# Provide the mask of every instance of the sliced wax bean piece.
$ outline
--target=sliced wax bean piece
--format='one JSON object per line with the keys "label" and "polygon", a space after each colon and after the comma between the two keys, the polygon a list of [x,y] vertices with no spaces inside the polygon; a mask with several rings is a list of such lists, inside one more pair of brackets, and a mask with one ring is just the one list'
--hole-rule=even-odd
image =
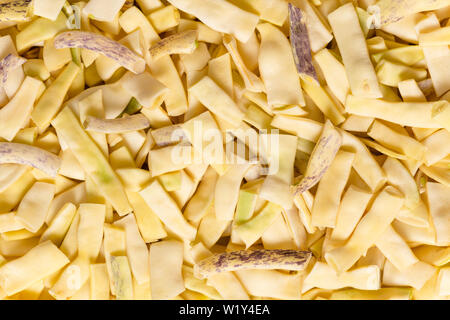
{"label": "sliced wax bean piece", "polygon": [[192,268],[184,265],[182,269],[184,282],[187,289],[201,293],[213,299],[218,300],[223,299],[216,289],[206,284],[206,280],[202,280],[198,279],[194,276]]}
{"label": "sliced wax bean piece", "polygon": [[150,150],[148,158],[149,167],[153,177],[155,177],[166,173],[180,170],[185,168],[193,162],[192,157],[192,147],[184,145],[177,145],[173,146],[168,146],[160,149],[156,149]]}
{"label": "sliced wax bean piece", "polygon": [[136,131],[148,128],[150,124],[147,118],[143,114],[138,114],[116,119],[102,119],[90,116],[87,117],[84,126],[86,129],[86,131],[90,131],[111,134],[124,133],[129,132]]}
{"label": "sliced wax bean piece", "polygon": [[448,230],[449,230],[450,222],[448,218],[448,211],[450,207],[450,200],[449,195],[450,191],[450,187],[442,184],[437,183],[427,182],[426,186],[426,190],[428,198],[428,206],[436,231],[436,242],[438,246],[448,246],[450,242],[450,236]]}
{"label": "sliced wax bean piece", "polygon": [[311,270],[305,278],[303,284],[302,292],[305,292],[313,288],[318,288],[330,290],[334,290],[347,287],[351,287],[362,290],[376,290],[380,289],[381,277],[379,268],[373,265],[356,268],[346,272],[339,274],[331,267],[325,263],[321,262],[316,262]]}
{"label": "sliced wax bean piece", "polygon": [[223,43],[226,48],[231,56],[244,82],[247,89],[252,92],[260,92],[264,91],[264,85],[260,78],[247,68],[239,52],[237,42],[233,37],[228,35],[224,35],[223,39]]}
{"label": "sliced wax bean piece", "polygon": [[369,131],[368,135],[375,140],[386,147],[395,151],[408,157],[419,161],[423,161],[426,152],[426,148],[421,143],[414,139],[406,135],[401,134],[380,122],[376,120]]}
{"label": "sliced wax bean piece", "polygon": [[424,59],[424,56],[422,48],[418,46],[405,46],[407,47],[402,47],[388,50],[383,52],[372,55],[372,56],[377,63],[382,60],[387,60],[393,62],[400,63],[408,66],[412,66]]}
{"label": "sliced wax bean piece", "polygon": [[319,183],[315,198],[312,214],[312,225],[321,228],[329,227],[330,228],[336,228],[336,221],[342,194],[347,183],[355,156],[354,153],[343,151],[339,151],[330,166],[325,173]]}
{"label": "sliced wax bean piece", "polygon": [[61,208],[68,202],[70,202],[77,205],[86,201],[86,190],[85,183],[79,183],[74,186],[60,193],[54,198],[52,202],[46,219],[46,223],[49,224],[56,215]]}
{"label": "sliced wax bean piece", "polygon": [[110,295],[109,291],[110,291],[108,275],[106,265],[107,264],[101,263],[97,264],[90,264],[90,298],[94,300],[110,300]]}
{"label": "sliced wax bean piece", "polygon": [[233,218],[236,207],[238,201],[240,185],[241,185],[243,178],[250,166],[249,164],[236,164],[231,167],[226,173],[218,178],[214,191],[215,194],[214,199],[214,203],[216,216],[218,220],[225,220],[229,221],[233,220]]}
{"label": "sliced wax bean piece", "polygon": [[239,108],[230,96],[227,95],[212,79],[206,76],[189,89],[199,100],[206,107],[214,114],[220,118],[237,126],[244,118],[244,113]]}
{"label": "sliced wax bean piece", "polygon": [[52,242],[47,241],[33,248],[21,257],[5,264],[0,269],[0,284],[3,290],[5,290],[8,295],[12,295],[25,289],[37,281],[40,281],[56,272],[65,266],[70,261]]}
{"label": "sliced wax bean piece", "polygon": [[260,19],[264,20],[281,27],[287,19],[288,16],[287,5],[286,3],[273,0],[255,0],[257,1],[248,0],[240,1],[232,0],[231,2],[243,8],[259,14]]}
{"label": "sliced wax bean piece", "polygon": [[158,176],[159,180],[166,191],[171,192],[180,190],[182,182],[182,177],[181,170],[177,171],[171,172]]}
{"label": "sliced wax bean piece", "polygon": [[343,241],[348,239],[364,213],[372,196],[372,194],[351,184],[350,186],[345,192],[341,201],[337,215],[336,226],[333,230],[331,236],[331,240]]}
{"label": "sliced wax bean piece", "polygon": [[106,209],[105,205],[101,204],[80,204],[78,211],[80,218],[77,237],[78,245],[78,256],[89,261],[95,261],[100,251],[103,235],[103,226],[105,221]]}
{"label": "sliced wax bean piece", "polygon": [[[292,49],[285,35],[276,27],[265,22],[257,27],[261,37],[261,45],[258,59],[261,76],[267,92],[268,101],[269,105],[277,107],[288,105],[296,105],[305,106],[305,101],[301,89]],[[281,76],[284,80],[283,82],[279,81]]]}
{"label": "sliced wax bean piece", "polygon": [[450,152],[450,132],[444,129],[442,129],[432,134],[422,141],[422,144],[427,148],[427,152],[425,154],[425,163],[427,166],[431,166],[435,164],[447,156]]}
{"label": "sliced wax bean piece", "polygon": [[14,183],[27,171],[28,171],[26,166],[15,164],[1,164],[0,167],[0,193],[7,189]]}
{"label": "sliced wax bean piece", "polygon": [[34,103],[38,96],[40,90],[43,83],[40,81],[30,77],[26,77],[19,90],[15,96],[0,110],[0,136],[8,141],[12,141],[19,131],[24,125],[32,112]]}
{"label": "sliced wax bean piece", "polygon": [[352,114],[369,117],[373,117],[406,126],[422,128],[441,128],[445,127],[435,119],[433,119],[433,109],[444,108],[448,105],[448,101],[424,102],[391,102],[384,100],[370,99],[360,98],[349,94],[346,104],[346,111]]}
{"label": "sliced wax bean piece", "polygon": [[38,80],[45,81],[49,79],[50,78],[50,74],[43,61],[44,60],[38,59],[31,59],[26,61],[23,65],[23,69],[26,76],[37,78]]}
{"label": "sliced wax bean piece", "polygon": [[122,184],[103,154],[100,150],[83,130],[78,120],[69,108],[64,108],[52,122],[52,124],[68,145],[86,172],[93,180],[117,212],[122,216],[132,211],[126,196]]}
{"label": "sliced wax bean piece", "polygon": [[41,132],[45,131],[49,127],[50,123],[62,106],[64,99],[71,85],[80,69],[75,63],[71,62],[51,85],[47,89],[40,98],[31,115],[32,120],[38,127]]}
{"label": "sliced wax bean piece", "polygon": [[[287,210],[293,207],[293,196],[290,191],[290,187],[292,184],[294,175],[293,170],[297,148],[298,141],[297,137],[290,135],[285,135],[277,134],[275,137],[266,135],[262,138],[264,146],[260,146],[266,149],[267,156],[270,160],[268,174],[260,189],[259,197],[261,198],[281,206]],[[277,147],[271,143],[277,139]]]}
{"label": "sliced wax bean piece", "polygon": [[181,18],[178,27],[178,32],[183,32],[189,30],[194,30],[198,32],[198,41],[206,42],[207,43],[218,44],[222,43],[222,34],[212,29],[199,21],[189,20]]}
{"label": "sliced wax bean piece", "polygon": [[129,261],[132,273],[138,284],[142,284],[150,281],[149,272],[149,256],[148,249],[145,243],[140,234],[134,215],[131,214],[113,223],[124,228],[126,233],[126,246],[127,254]]}
{"label": "sliced wax bean piece", "polygon": [[196,229],[186,221],[177,204],[163,188],[157,180],[154,180],[147,188],[139,192],[139,193],[149,206],[167,227],[170,230],[183,239],[190,240],[195,240]]}
{"label": "sliced wax bean piece", "polygon": [[59,210],[57,214],[51,222],[40,238],[40,243],[48,240],[52,241],[55,245],[59,246],[63,240],[68,231],[77,211],[75,205],[69,202],[68,202]]}
{"label": "sliced wax bean piece", "polygon": [[133,287],[132,276],[128,260],[126,256],[111,256],[111,260],[112,278],[114,284],[115,290],[115,295],[117,300],[133,300]]}
{"label": "sliced wax bean piece", "polygon": [[341,110],[340,106],[336,104],[326,90],[313,80],[309,78],[303,78],[301,82],[303,88],[308,95],[324,115],[331,120],[334,125],[338,125],[345,121],[345,118],[343,114],[343,110]]}
{"label": "sliced wax bean piece", "polygon": [[393,222],[393,226],[403,239],[409,243],[409,244],[420,243],[431,245],[436,245],[436,232],[432,224],[431,216],[429,216],[429,228],[421,228],[409,225],[397,220]]}
{"label": "sliced wax bean piece", "polygon": [[104,36],[88,32],[74,31],[70,31],[61,34],[56,37],[54,41],[54,44],[57,49],[68,48],[83,48],[98,52],[119,63],[120,65],[134,73],[139,74],[143,72],[145,68],[145,60],[123,45]]}
{"label": "sliced wax bean piece", "polygon": [[289,10],[290,32],[290,37],[291,45],[293,49],[294,53],[294,58],[297,68],[297,70],[301,76],[308,76],[315,80],[318,84],[318,79],[315,68],[313,64],[311,51],[311,47],[306,23],[306,17],[302,11],[298,8],[289,3],[288,6]]}
{"label": "sliced wax bean piece", "polygon": [[78,243],[77,239],[79,220],[80,218],[78,213],[76,213],[74,218],[73,219],[68,231],[65,236],[63,241],[61,244],[60,248],[68,258],[72,260],[76,257],[78,249]]}
{"label": "sliced wax bean piece", "polygon": [[442,247],[423,245],[413,249],[414,254],[422,261],[433,265],[439,267],[446,265],[450,260],[450,247]]}
{"label": "sliced wax bean piece", "polygon": [[55,72],[59,70],[72,60],[72,56],[69,48],[60,49],[56,49],[53,43],[53,39],[49,39],[44,42],[44,46],[42,55],[45,66],[49,72]]}
{"label": "sliced wax bean piece", "polygon": [[372,124],[374,120],[374,118],[365,117],[361,116],[353,115],[351,115],[347,117],[347,118],[341,126],[342,129],[346,131],[363,132],[367,132]]}
{"label": "sliced wax bean piece", "polygon": [[83,14],[87,15],[98,21],[104,21],[109,22],[113,21],[123,6],[126,0],[90,0],[83,9]]}
{"label": "sliced wax bean piece", "polygon": [[420,46],[424,47],[435,46],[445,46],[450,44],[450,26],[446,26],[446,27],[436,29],[431,31],[425,32],[419,34],[419,42]]}
{"label": "sliced wax bean piece", "polygon": [[446,267],[441,269],[440,270],[437,281],[437,287],[439,296],[446,296],[450,295],[450,267]]}
{"label": "sliced wax bean piece", "polygon": [[407,244],[399,234],[390,226],[389,226],[375,243],[377,247],[390,262],[399,270],[403,270],[411,266],[419,261]]}
{"label": "sliced wax bean piece", "polygon": [[376,3],[375,7],[380,16],[378,18],[380,19],[378,23],[382,26],[399,21],[403,18],[418,12],[436,10],[450,5],[450,2],[447,0],[424,0],[419,2],[412,0],[393,0],[395,1],[387,0],[381,0]]}
{"label": "sliced wax bean piece", "polygon": [[142,237],[146,243],[150,243],[164,238],[167,236],[167,232],[164,229],[163,225],[153,210],[148,206],[143,198],[136,192],[127,192],[127,196],[133,208],[134,213],[139,230]]}
{"label": "sliced wax bean piece", "polygon": [[179,25],[180,19],[180,13],[178,9],[173,6],[169,5],[160,8],[150,13],[147,17],[155,29],[158,33],[162,33],[170,29],[175,27]]}
{"label": "sliced wax bean piece", "polygon": [[230,273],[215,274],[210,276],[207,280],[207,284],[215,287],[224,299],[232,299],[237,298],[241,300],[249,300],[248,294],[244,288],[242,284],[235,275],[235,274],[230,272]]}
{"label": "sliced wax bean piece", "polygon": [[35,233],[41,228],[44,223],[52,200],[54,196],[55,189],[53,184],[40,182],[36,182],[26,194],[19,205],[16,217],[25,227],[28,230]]}
{"label": "sliced wax bean piece", "polygon": [[75,260],[70,263],[59,276],[57,280],[54,284],[49,290],[49,294],[53,296],[56,300],[66,300],[72,297],[88,282],[90,274],[89,264],[89,260],[84,257],[78,256]]}
{"label": "sliced wax bean piece", "polygon": [[450,131],[450,105],[446,103],[437,103],[433,105],[432,114],[432,118],[444,128]]}
{"label": "sliced wax bean piece", "polygon": [[249,39],[259,20],[257,15],[245,11],[224,0],[217,1],[209,0],[204,1],[198,0],[168,0],[172,5],[183,11],[193,15],[208,26],[219,32],[228,33],[236,37],[240,41],[245,42]]}
{"label": "sliced wax bean piece", "polygon": [[251,219],[242,224],[237,225],[235,230],[240,239],[244,242],[247,248],[254,244],[262,235],[273,223],[281,212],[283,208],[273,203],[267,202],[267,204]]}
{"label": "sliced wax bean piece", "polygon": [[65,0],[35,0],[33,3],[33,14],[51,20],[56,20],[63,7],[65,3]]}
{"label": "sliced wax bean piece", "polygon": [[278,249],[298,249],[294,241],[286,221],[285,220],[284,215],[278,215],[273,224],[261,235],[261,240],[265,249],[273,250]]}
{"label": "sliced wax bean piece", "polygon": [[21,66],[27,61],[23,58],[12,54],[8,54],[7,56],[0,61],[0,73],[1,83],[4,87],[8,79],[8,74]]}
{"label": "sliced wax bean piece", "polygon": [[309,160],[305,175],[299,183],[291,188],[295,195],[301,194],[315,186],[318,183],[332,163],[336,155],[342,144],[342,136],[333,126],[328,120],[324,127],[321,135],[315,147]]}
{"label": "sliced wax bean piece", "polygon": [[341,62],[332,54],[330,50],[325,48],[315,54],[314,57],[315,62],[319,65],[322,72],[329,88],[339,101],[344,104],[346,100],[347,96],[350,92],[350,87],[349,82],[347,76],[345,72],[345,68]]}
{"label": "sliced wax bean piece", "polygon": [[355,96],[366,98],[381,98],[382,94],[373,66],[370,60],[367,47],[359,22],[354,6],[350,2],[329,14],[328,18],[334,33],[345,67],[352,92]]}
{"label": "sliced wax bean piece", "polygon": [[392,222],[398,213],[404,202],[402,194],[398,190],[390,186],[386,186],[379,194],[375,200],[367,214],[361,219],[352,235],[348,241],[344,246],[336,248],[325,254],[325,258],[329,265],[339,272],[345,272],[370,248]]}
{"label": "sliced wax bean piece", "polygon": [[4,2],[0,4],[0,21],[5,22],[7,21],[22,22],[28,21],[30,18],[30,12],[29,7],[32,0],[14,0],[10,1]]}
{"label": "sliced wax bean piece", "polygon": [[206,215],[202,219],[198,227],[197,239],[204,243],[207,248],[211,248],[220,238],[230,223],[230,221],[217,219],[214,210],[214,206],[215,205],[211,204],[207,211]]}
{"label": "sliced wax bean piece", "polygon": [[[392,158],[387,158],[382,167],[386,175],[389,183],[399,189],[404,194],[405,198],[404,206],[407,210],[401,210],[397,219],[403,222],[419,227],[428,227],[428,213],[422,201],[414,179],[405,167],[397,160]],[[422,208],[426,210],[419,210]]]}
{"label": "sliced wax bean piece", "polygon": [[188,30],[167,37],[159,41],[150,48],[150,54],[153,60],[157,60],[161,57],[166,55],[179,54],[189,54],[193,53],[197,46],[197,30]]}
{"label": "sliced wax bean piece", "polygon": [[405,269],[400,271],[388,260],[385,264],[383,272],[383,276],[382,283],[385,286],[409,286],[414,288],[420,290],[425,284],[436,272],[436,268],[424,262],[420,261]]}
{"label": "sliced wax bean piece", "polygon": [[381,288],[378,290],[368,290],[346,289],[341,290],[331,293],[330,300],[411,300],[412,296],[412,288],[394,287],[389,288]]}
{"label": "sliced wax bean piece", "polygon": [[184,291],[185,287],[182,274],[183,254],[183,243],[178,241],[171,240],[161,241],[150,246],[150,271],[151,295],[154,300],[163,300],[172,299],[176,296]]}
{"label": "sliced wax bean piece", "polygon": [[157,106],[161,104],[166,94],[168,94],[169,89],[160,82],[151,76],[147,71],[139,75],[133,75],[132,73],[128,73],[121,78],[120,82],[124,89],[128,91],[143,107],[150,108]]}
{"label": "sliced wax bean piece", "polygon": [[381,153],[393,158],[406,161],[410,159],[410,158],[402,153],[397,152],[390,149],[378,143],[368,139],[365,139],[361,138],[360,140],[367,146],[376,150]]}
{"label": "sliced wax bean piece", "polygon": [[52,177],[56,176],[60,166],[61,161],[58,157],[51,153],[42,149],[28,145],[15,143],[0,142],[0,163],[13,163],[31,166],[40,170]]}
{"label": "sliced wax bean piece", "polygon": [[179,208],[183,208],[192,195],[195,191],[197,184],[189,175],[185,170],[180,170],[180,188],[174,191],[170,192],[170,196],[174,199],[177,204]]}
{"label": "sliced wax bean piece", "polygon": [[399,82],[406,80],[411,79],[418,81],[426,79],[428,73],[426,69],[420,68],[416,68],[403,65],[402,64],[388,61],[388,60],[383,59],[377,64],[376,71],[379,82],[385,85],[393,87],[397,87]]}
{"label": "sliced wax bean piece", "polygon": [[[304,196],[313,198],[307,190],[305,193],[301,194],[296,194],[294,197],[294,202],[295,206],[299,209],[300,218],[304,226],[308,233],[313,234],[315,233],[316,229],[312,224],[312,219],[311,215],[312,205],[308,205],[304,198]],[[314,200],[312,199],[311,203]]]}
{"label": "sliced wax bean piece", "polygon": [[0,212],[6,213],[11,211],[18,205],[25,194],[33,184],[36,180],[29,170],[26,170],[19,179],[18,179],[2,192],[0,194]]}
{"label": "sliced wax bean piece", "polygon": [[301,273],[288,274],[274,270],[237,270],[236,274],[238,278],[249,293],[253,296],[263,296],[269,298],[288,300],[298,300],[301,296],[301,289],[299,284],[301,281]]}
{"label": "sliced wax bean piece", "polygon": [[54,21],[44,18],[39,18],[35,20],[18,33],[16,37],[16,43],[17,49],[20,53],[24,52],[34,45],[46,40],[53,38],[57,34],[67,28],[67,19],[64,13],[60,12],[56,20]]}
{"label": "sliced wax bean piece", "polygon": [[216,58],[212,59],[208,62],[208,76],[224,89],[229,96],[232,97],[234,96],[233,80],[232,61],[230,52]]}
{"label": "sliced wax bean piece", "polygon": [[141,190],[149,183],[152,178],[151,173],[146,170],[134,168],[122,168],[115,171],[123,183],[126,190],[132,191],[136,192]]}
{"label": "sliced wax bean piece", "polygon": [[124,229],[120,227],[106,224],[104,226],[104,241],[103,243],[105,260],[110,281],[111,294],[115,294],[115,286],[113,276],[112,263],[112,256],[116,256],[125,255],[126,251],[126,233]]}
{"label": "sliced wax bean piece", "polygon": [[323,124],[319,122],[307,118],[285,115],[275,115],[272,120],[271,125],[273,127],[278,128],[289,133],[297,135],[300,138],[308,140],[308,141],[317,142],[323,130]]}
{"label": "sliced wax bean piece", "polygon": [[16,213],[14,212],[10,212],[8,213],[4,213],[0,214],[0,231],[2,234],[6,232],[22,230],[24,226],[16,217]]}
{"label": "sliced wax bean piece", "polygon": [[252,269],[271,270],[276,269],[296,271],[303,271],[307,266],[311,258],[311,252],[295,250],[283,250],[261,250],[239,251],[235,251],[214,255],[198,262],[194,265],[194,272],[197,277],[206,278],[212,275],[219,273],[241,270]]}
{"label": "sliced wax bean piece", "polygon": [[214,193],[210,191],[215,188],[218,178],[216,171],[211,167],[209,167],[206,172],[201,181],[195,193],[189,201],[183,213],[187,220],[191,221],[195,224],[199,223],[202,218],[206,215],[208,208],[213,204]]}

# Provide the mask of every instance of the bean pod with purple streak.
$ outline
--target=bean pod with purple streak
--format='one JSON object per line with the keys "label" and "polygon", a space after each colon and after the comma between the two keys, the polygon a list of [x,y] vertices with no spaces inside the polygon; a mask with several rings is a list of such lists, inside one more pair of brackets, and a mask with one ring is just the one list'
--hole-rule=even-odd
{"label": "bean pod with purple streak", "polygon": [[291,188],[294,194],[301,194],[315,186],[323,176],[333,161],[343,142],[341,134],[333,127],[330,121],[327,121],[320,137],[312,153],[308,163],[305,175],[299,183]]}
{"label": "bean pod with purple streak", "polygon": [[25,63],[27,60],[19,56],[17,56],[13,54],[8,54],[5,58],[0,61],[0,82],[1,86],[5,85],[8,79],[8,73],[16,69]]}
{"label": "bean pod with purple streak", "polygon": [[312,57],[312,53],[309,36],[306,23],[306,17],[302,11],[298,8],[289,3],[289,10],[290,32],[290,39],[293,51],[294,60],[297,67],[298,73],[302,76],[308,76],[315,80],[317,84],[319,83],[316,71],[313,64]]}
{"label": "bean pod with purple streak", "polygon": [[276,269],[298,271],[304,271],[311,259],[312,255],[310,251],[290,250],[277,249],[275,250],[260,249],[262,250],[247,250],[228,252],[214,255],[205,259],[194,265],[194,274],[199,278],[206,278],[214,274],[233,271],[251,269],[256,269],[271,270]]}
{"label": "bean pod with purple streak", "polygon": [[0,164],[8,163],[12,163],[31,166],[42,171],[52,177],[56,177],[58,171],[61,165],[61,161],[59,157],[43,149],[28,145],[16,143],[2,142],[0,144]]}
{"label": "bean pod with purple streak", "polygon": [[59,34],[55,39],[54,44],[55,48],[59,49],[66,48],[82,48],[96,52],[106,56],[114,60],[119,64],[128,70],[136,74],[144,72],[146,63],[144,59],[125,46],[113,40],[102,35],[83,31],[70,31]]}
{"label": "bean pod with purple streak", "polygon": [[30,20],[30,5],[33,0],[16,0],[0,3],[0,22],[10,21],[17,22],[22,22]]}
{"label": "bean pod with purple streak", "polygon": [[154,61],[162,57],[167,55],[178,54],[190,54],[194,52],[197,46],[197,30],[189,30],[184,32],[178,33],[167,37],[159,41],[153,45],[150,49],[150,55]]}

